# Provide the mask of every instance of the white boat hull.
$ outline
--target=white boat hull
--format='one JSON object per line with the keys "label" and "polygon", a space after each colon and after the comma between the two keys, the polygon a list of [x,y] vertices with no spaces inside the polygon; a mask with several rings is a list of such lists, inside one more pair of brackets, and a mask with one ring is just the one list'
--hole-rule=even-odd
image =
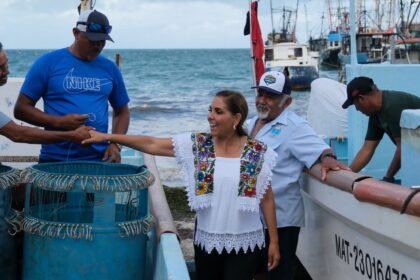
{"label": "white boat hull", "polygon": [[401,214],[395,210],[356,200],[352,194],[329,186],[311,177],[306,175],[302,192],[305,204],[306,226],[301,231],[298,248],[298,257],[313,279],[333,280],[360,279],[389,280],[415,280],[420,279],[420,218],[415,216]]}

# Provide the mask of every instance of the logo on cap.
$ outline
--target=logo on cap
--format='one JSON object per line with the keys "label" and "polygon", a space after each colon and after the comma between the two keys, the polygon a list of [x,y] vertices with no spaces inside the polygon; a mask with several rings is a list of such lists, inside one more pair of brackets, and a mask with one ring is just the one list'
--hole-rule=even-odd
{"label": "logo on cap", "polygon": [[268,85],[275,83],[276,83],[276,78],[272,75],[266,75],[266,77],[264,77],[264,82]]}

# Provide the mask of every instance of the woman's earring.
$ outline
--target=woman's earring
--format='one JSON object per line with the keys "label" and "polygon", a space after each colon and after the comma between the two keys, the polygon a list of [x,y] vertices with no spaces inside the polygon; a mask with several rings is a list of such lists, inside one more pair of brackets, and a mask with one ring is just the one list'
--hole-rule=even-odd
{"label": "woman's earring", "polygon": [[233,130],[236,130],[236,125],[233,125]]}

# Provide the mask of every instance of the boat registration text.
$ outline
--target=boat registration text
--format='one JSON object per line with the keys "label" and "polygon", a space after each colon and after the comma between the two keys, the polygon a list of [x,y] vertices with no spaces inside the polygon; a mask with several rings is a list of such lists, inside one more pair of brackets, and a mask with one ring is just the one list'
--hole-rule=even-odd
{"label": "boat registration text", "polygon": [[336,256],[343,261],[348,265],[352,266],[355,271],[363,276],[367,279],[378,280],[414,280],[414,279],[402,271],[397,268],[383,262],[379,256],[372,255],[372,254],[363,248],[357,245],[353,244],[339,235],[335,234],[335,240]]}

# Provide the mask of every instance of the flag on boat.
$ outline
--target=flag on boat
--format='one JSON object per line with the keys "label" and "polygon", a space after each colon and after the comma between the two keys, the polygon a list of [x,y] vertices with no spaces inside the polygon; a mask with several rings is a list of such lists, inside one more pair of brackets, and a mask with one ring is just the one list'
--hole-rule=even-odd
{"label": "flag on boat", "polygon": [[247,19],[244,31],[244,35],[248,35],[251,34],[252,52],[254,63],[255,77],[255,81],[257,85],[260,78],[264,73],[265,69],[263,60],[264,50],[264,44],[259,23],[258,18],[258,2],[251,2],[251,19],[250,21],[249,11],[247,15]]}

